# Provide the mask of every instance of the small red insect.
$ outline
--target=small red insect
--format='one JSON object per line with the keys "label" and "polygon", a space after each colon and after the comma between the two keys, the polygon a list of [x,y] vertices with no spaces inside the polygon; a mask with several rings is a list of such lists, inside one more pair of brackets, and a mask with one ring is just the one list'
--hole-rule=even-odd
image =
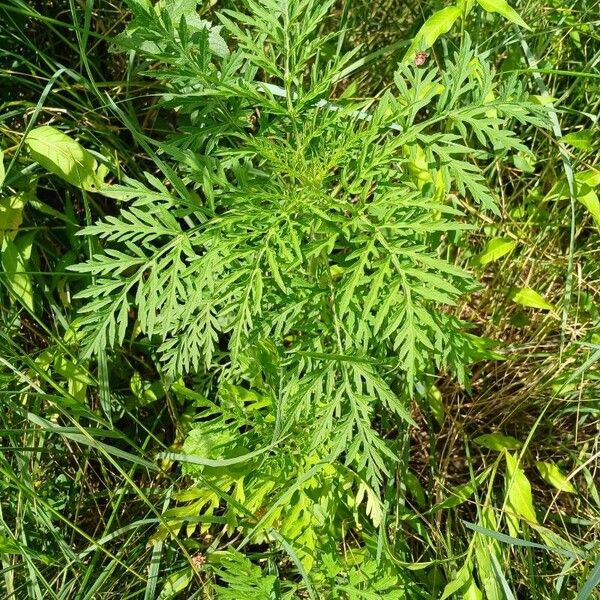
{"label": "small red insect", "polygon": [[427,59],[428,55],[425,51],[420,51],[416,53],[414,58],[414,62],[416,66],[420,66],[424,65]]}

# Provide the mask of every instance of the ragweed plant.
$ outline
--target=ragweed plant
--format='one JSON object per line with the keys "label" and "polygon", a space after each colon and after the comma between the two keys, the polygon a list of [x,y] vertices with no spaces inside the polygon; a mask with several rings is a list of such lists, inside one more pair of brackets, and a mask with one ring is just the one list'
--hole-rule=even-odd
{"label": "ragweed plant", "polygon": [[76,269],[93,275],[96,281],[79,295],[87,299],[80,322],[86,356],[122,343],[130,327],[155,343],[162,370],[173,380],[188,373],[210,375],[211,386],[238,382],[248,370],[248,353],[261,346],[270,376],[268,387],[274,415],[273,441],[301,429],[307,449],[325,449],[352,465],[373,484],[380,484],[396,459],[375,422],[385,421],[387,428],[403,428],[412,422],[407,398],[440,369],[448,369],[466,386],[468,365],[481,355],[483,344],[448,308],[476,286],[470,275],[451,263],[452,241],[469,226],[460,207],[471,201],[492,212],[497,208],[478,163],[510,149],[527,150],[506,125],[512,120],[542,124],[538,109],[526,101],[515,79],[497,84],[490,69],[465,38],[453,61],[440,68],[400,64],[393,85],[377,99],[355,100],[334,92],[351,74],[353,53],[329,55],[336,35],[320,33],[332,2],[249,2],[249,13],[223,11],[218,27],[198,18],[194,2],[131,3],[135,19],[116,43],[139,50],[148,65],[161,65],[145,73],[164,83],[163,105],[177,111],[177,131],[157,145],[161,155],[175,160],[171,186],[148,173],[146,182],[126,180],[124,185],[105,186],[103,192],[122,201],[122,210],[83,231],[104,241],[103,251]]}
{"label": "ragweed plant", "polygon": [[[470,364],[489,355],[489,344],[451,311],[460,299],[478,287],[472,276],[453,261],[463,232],[471,227],[465,208],[498,213],[494,192],[488,189],[481,167],[527,147],[511,130],[512,123],[545,125],[541,108],[529,102],[516,78],[499,79],[465,34],[452,59],[438,65],[423,59],[422,41],[398,65],[392,83],[375,98],[355,98],[353,80],[356,53],[335,51],[339,35],[327,28],[332,1],[249,1],[245,12],[222,10],[214,23],[199,17],[195,0],[128,1],[134,18],[114,44],[138,55],[137,69],[161,87],[160,107],[176,116],[169,133],[153,141],[117,103],[113,107],[158,166],[142,180],[123,177],[119,184],[105,182],[106,172],[95,172],[90,190],[118,200],[118,210],[81,232],[100,241],[98,252],[73,270],[92,276],[78,295],[82,305],[76,325],[84,359],[141,338],[151,350],[167,387],[195,402],[197,413],[183,446],[188,475],[196,482],[175,498],[184,504],[165,514],[171,525],[156,532],[155,542],[177,532],[191,515],[215,515],[226,503],[225,531],[244,530],[244,543],[280,539],[295,547],[299,563],[310,569],[316,552],[334,553],[344,517],[359,525],[362,504],[372,526],[380,525],[385,511],[379,495],[405,453],[408,428],[414,423],[410,400],[421,396],[439,372],[448,372],[468,387]],[[77,170],[62,177],[83,179]]]}

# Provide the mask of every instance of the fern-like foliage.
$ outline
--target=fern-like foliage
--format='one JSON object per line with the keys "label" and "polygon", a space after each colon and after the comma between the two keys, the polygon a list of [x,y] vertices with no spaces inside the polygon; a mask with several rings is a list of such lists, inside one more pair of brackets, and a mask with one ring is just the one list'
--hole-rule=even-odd
{"label": "fern-like foliage", "polygon": [[[219,556],[219,564],[214,567],[215,575],[219,577],[221,583],[214,586],[217,600],[270,600],[281,596],[278,592],[276,575],[265,575],[262,570],[241,553],[229,551]],[[285,597],[292,598],[291,594]]]}
{"label": "fern-like foliage", "polygon": [[466,385],[468,364],[480,355],[481,344],[448,309],[477,286],[469,274],[448,260],[448,243],[468,227],[462,208],[471,203],[494,213],[498,208],[480,167],[493,157],[525,146],[507,127],[514,121],[544,125],[540,109],[527,102],[514,79],[498,86],[489,68],[467,39],[444,68],[399,66],[391,88],[376,101],[333,96],[354,54],[325,58],[332,36],[319,34],[332,2],[247,0],[248,12],[223,11],[218,27],[198,18],[194,2],[129,0],[136,18],[116,43],[138,50],[165,90],[162,103],[179,111],[179,131],[159,145],[163,155],[171,159],[187,193],[148,173],[146,182],[126,180],[103,191],[122,202],[118,215],[107,217],[82,232],[102,239],[103,251],[75,269],[93,275],[95,281],[78,295],[84,302],[79,323],[86,356],[123,343],[129,330],[139,332],[155,344],[161,369],[173,381],[187,373],[211,373],[213,382],[240,384],[247,372],[247,354],[269,341],[268,365],[274,365],[269,390],[275,407],[272,434],[275,440],[301,430],[305,451],[338,456],[376,487],[390,474],[397,455],[378,425],[384,419],[390,432],[412,423],[408,401],[417,386],[442,369],[449,369]]}

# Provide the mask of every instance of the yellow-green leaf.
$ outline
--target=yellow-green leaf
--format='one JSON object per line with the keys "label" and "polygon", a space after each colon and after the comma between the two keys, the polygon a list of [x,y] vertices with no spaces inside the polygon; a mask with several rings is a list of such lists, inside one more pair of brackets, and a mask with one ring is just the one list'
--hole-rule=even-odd
{"label": "yellow-green leaf", "polygon": [[176,596],[188,586],[191,580],[193,575],[191,567],[187,567],[170,575],[169,575],[158,597],[158,600],[170,600]]}
{"label": "yellow-green leaf", "polygon": [[542,478],[549,484],[560,491],[568,493],[576,493],[576,489],[572,484],[567,477],[554,462],[537,461],[536,466]]}
{"label": "yellow-green leaf", "polygon": [[534,508],[530,482],[527,478],[524,472],[518,465],[517,459],[507,451],[506,456],[506,484],[507,500],[506,504],[509,511],[514,515],[520,516],[533,523],[537,523],[537,519]]}
{"label": "yellow-green leaf", "polygon": [[61,131],[50,126],[42,126],[31,131],[26,138],[26,143],[33,158],[46,169],[71,184],[88,191],[96,191],[102,184],[102,177],[99,171],[97,161],[91,153],[74,140]]}
{"label": "yellow-green leaf", "polygon": [[482,593],[476,584],[473,578],[471,578],[468,588],[465,591],[463,595],[463,600],[483,600],[483,596]]}
{"label": "yellow-green leaf", "polygon": [[440,600],[446,600],[463,588],[466,588],[467,584],[472,580],[471,566],[469,562],[465,562],[456,574],[456,575],[445,587]]}
{"label": "yellow-green leaf", "polygon": [[515,450],[522,447],[522,443],[514,437],[505,435],[498,433],[491,433],[489,434],[484,434],[474,439],[474,442],[478,445],[496,451],[501,451],[505,449],[510,450]]}
{"label": "yellow-green leaf", "polygon": [[28,268],[28,258],[31,252],[32,237],[31,235],[24,238],[18,244],[7,237],[2,242],[1,261],[4,279],[12,298],[18,300],[24,305],[32,311],[34,307],[33,300],[32,282],[30,276],[27,272]]}
{"label": "yellow-green leaf", "polygon": [[[600,185],[600,171],[592,169],[580,172],[575,175],[575,190],[576,198],[582,205],[586,207],[592,216],[597,226],[600,228],[600,203],[597,195],[594,189]],[[569,188],[566,180],[561,180],[555,184],[545,197],[544,200],[548,201],[569,198]]]}
{"label": "yellow-green leaf", "polygon": [[418,478],[411,470],[406,471],[404,479],[406,487],[409,492],[414,499],[418,506],[422,508],[426,506],[426,498],[424,490]]}
{"label": "yellow-green leaf", "polygon": [[457,506],[468,500],[475,492],[478,487],[484,482],[489,475],[490,471],[486,470],[476,476],[475,480],[460,485],[450,490],[448,496],[443,500],[432,507],[428,512],[431,513],[435,513],[439,511]]}
{"label": "yellow-green leaf", "polygon": [[410,146],[405,146],[405,154],[409,159],[407,164],[409,173],[416,178],[419,189],[422,189],[426,183],[433,181],[425,153],[421,146],[417,144]]}
{"label": "yellow-green leaf", "polygon": [[528,287],[513,290],[510,294],[509,297],[516,303],[526,307],[544,310],[554,311],[555,307],[544,299],[544,297],[536,291]]}
{"label": "yellow-green leaf", "polygon": [[569,553],[574,556],[580,553],[580,550],[574,545],[560,536],[555,532],[547,528],[540,525],[533,525],[532,527],[539,535],[543,543],[551,549],[558,549],[565,553]]}
{"label": "yellow-green leaf", "polygon": [[[578,191],[577,199],[582,205],[586,207],[598,227],[600,228],[600,202],[595,191],[589,188],[586,190],[580,188]],[[581,186],[584,188],[588,186]]]}
{"label": "yellow-green leaf", "polygon": [[[589,169],[575,174],[576,193],[579,194],[581,188],[585,188],[584,192],[588,189],[592,189],[600,185],[600,171]],[[568,199],[570,194],[568,185],[566,179],[560,179],[544,197],[545,201],[557,200],[558,199]]]}
{"label": "yellow-green leaf", "polygon": [[498,13],[510,21],[530,31],[531,29],[520,16],[518,12],[511,7],[506,0],[476,0],[482,8],[488,12],[494,13]]}
{"label": "yellow-green leaf", "polygon": [[2,150],[0,148],[0,189],[2,188],[6,174],[4,164],[4,154]]}
{"label": "yellow-green leaf", "polygon": [[366,497],[366,513],[370,518],[375,527],[379,527],[380,524],[383,517],[383,507],[378,495],[367,483],[361,482],[358,489],[355,500],[357,507],[361,505]]}
{"label": "yellow-green leaf", "polygon": [[519,152],[513,156],[513,163],[516,168],[525,173],[535,173],[535,157],[530,154],[522,152]]}
{"label": "yellow-green leaf", "polygon": [[5,554],[23,554],[17,543],[12,539],[4,535],[0,535],[0,555]]}
{"label": "yellow-green leaf", "polygon": [[440,36],[448,32],[452,27],[458,18],[461,17],[462,12],[460,7],[453,5],[442,9],[433,14],[423,25],[415,37],[413,42],[407,51],[404,57],[405,62],[413,58],[415,52],[428,49],[432,46]]}
{"label": "yellow-green leaf", "polygon": [[590,130],[583,129],[576,132],[572,132],[562,137],[560,141],[573,147],[579,149],[583,150],[587,150],[591,149],[594,137],[594,132]]}
{"label": "yellow-green leaf", "polygon": [[480,535],[475,538],[475,556],[477,567],[478,576],[484,591],[487,600],[504,600],[504,597],[497,581],[497,577],[493,569],[491,558],[496,551],[492,542]]}
{"label": "yellow-green leaf", "polygon": [[558,98],[548,95],[536,95],[534,94],[529,96],[529,100],[533,102],[542,106],[547,106],[552,104],[556,102]]}
{"label": "yellow-green leaf", "polygon": [[55,371],[66,379],[68,383],[68,392],[77,400],[81,402],[85,402],[86,396],[87,388],[93,381],[84,367],[76,364],[64,355],[60,354],[55,357],[54,364]]}
{"label": "yellow-green leaf", "polygon": [[457,6],[462,10],[465,15],[469,13],[475,1],[476,0],[457,0]]}
{"label": "yellow-green leaf", "polygon": [[0,245],[5,237],[14,241],[18,229],[23,220],[23,210],[27,200],[25,193],[20,193],[0,200]]}
{"label": "yellow-green leaf", "polygon": [[438,425],[442,426],[444,422],[445,418],[445,412],[442,395],[439,389],[433,384],[427,392],[427,400],[432,414]]}
{"label": "yellow-green leaf", "polygon": [[512,251],[516,245],[516,241],[507,238],[497,237],[488,241],[482,252],[473,259],[474,265],[484,266],[506,255]]}
{"label": "yellow-green leaf", "polygon": [[600,185],[600,170],[590,169],[576,174],[575,178],[577,182],[590,187],[594,188]]}

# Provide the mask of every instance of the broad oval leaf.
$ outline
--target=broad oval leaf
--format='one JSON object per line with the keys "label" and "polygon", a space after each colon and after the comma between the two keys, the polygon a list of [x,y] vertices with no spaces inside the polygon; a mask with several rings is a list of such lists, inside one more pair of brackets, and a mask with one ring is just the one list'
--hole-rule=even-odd
{"label": "broad oval leaf", "polygon": [[548,106],[553,104],[557,102],[557,98],[546,94],[541,95],[531,94],[528,99],[535,104],[539,104],[541,106]]}
{"label": "broad oval leaf", "polygon": [[19,301],[33,313],[34,305],[33,288],[28,266],[33,240],[33,234],[30,233],[13,241],[7,237],[3,240],[0,255],[0,264],[4,273],[5,284],[10,292],[11,297]]}
{"label": "broad oval leaf", "polygon": [[532,30],[525,22],[518,13],[518,12],[511,7],[506,0],[476,0],[485,11],[493,13],[498,13],[510,21],[528,30]]}
{"label": "broad oval leaf", "polygon": [[446,584],[440,600],[446,600],[467,586],[473,579],[471,571],[471,564],[466,561],[458,571],[453,579]]}
{"label": "broad oval leaf", "polygon": [[189,567],[186,568],[171,574],[167,579],[158,597],[158,600],[169,600],[175,597],[184,590],[188,586],[192,579],[193,575],[192,569]]}
{"label": "broad oval leaf", "polygon": [[520,152],[513,156],[513,163],[516,168],[521,171],[525,173],[535,173],[535,168],[536,158],[528,153]]}
{"label": "broad oval leaf", "polygon": [[419,507],[424,508],[427,503],[425,492],[418,478],[412,471],[408,470],[404,476],[404,481],[407,489]]}
{"label": "broad oval leaf", "polygon": [[68,384],[68,391],[74,398],[80,402],[84,402],[86,398],[87,386],[94,384],[87,370],[84,366],[75,363],[62,353],[59,353],[54,360],[54,368],[56,372],[67,380]]}
{"label": "broad oval leaf", "polygon": [[505,449],[510,450],[515,450],[522,447],[522,443],[514,437],[505,435],[498,433],[492,433],[479,436],[473,440],[477,445],[483,447],[496,451],[501,451]]}
{"label": "broad oval leaf", "polygon": [[576,132],[572,132],[562,137],[560,141],[575,148],[583,150],[587,150],[592,149],[594,137],[594,131],[587,129],[583,129]]}
{"label": "broad oval leaf", "polygon": [[600,202],[595,191],[583,184],[578,190],[577,200],[589,211],[597,226],[600,228]]}
{"label": "broad oval leaf", "polygon": [[600,185],[600,170],[596,169],[590,169],[576,174],[575,178],[577,182],[588,186],[593,188]]}
{"label": "broad oval leaf", "polygon": [[469,582],[469,586],[464,592],[463,596],[463,600],[483,600],[483,596],[475,581],[472,577]]}
{"label": "broad oval leaf", "polygon": [[4,535],[0,535],[0,555],[5,554],[23,554],[17,542],[10,538]]}
{"label": "broad oval leaf", "polygon": [[77,142],[61,131],[51,126],[42,126],[31,131],[28,135],[25,142],[29,149],[31,156],[43,167],[67,182],[86,191],[96,191],[102,184],[102,178],[99,173],[97,161],[92,154]]}
{"label": "broad oval leaf", "polygon": [[537,461],[536,466],[543,480],[558,490],[567,493],[576,493],[576,489],[566,476],[554,462],[544,461]]}
{"label": "broad oval leaf", "polygon": [[[593,169],[589,169],[575,174],[575,192],[577,201],[587,208],[599,228],[600,228],[600,202],[594,189],[600,185],[600,171]],[[568,199],[570,196],[569,187],[567,181],[563,179],[556,183],[544,198],[545,201],[549,201],[563,199]]]}
{"label": "broad oval leaf", "polygon": [[506,464],[507,468],[506,475],[507,507],[512,514],[520,516],[533,523],[537,523],[537,519],[534,508],[530,482],[527,478],[524,472],[518,465],[517,459],[507,451],[506,456]]}
{"label": "broad oval leaf", "polygon": [[488,241],[482,252],[473,259],[473,264],[480,266],[486,265],[508,254],[513,250],[517,243],[516,241],[502,237],[497,237]]}
{"label": "broad oval leaf", "polygon": [[544,310],[554,311],[555,307],[544,299],[544,297],[536,291],[528,287],[513,290],[510,294],[509,297],[516,303],[526,307]]}
{"label": "broad oval leaf", "polygon": [[23,191],[15,195],[7,197],[0,200],[0,245],[5,237],[9,239],[14,240],[18,230],[23,220],[23,210],[28,199],[27,195]]}
{"label": "broad oval leaf", "polygon": [[405,62],[413,58],[415,52],[430,48],[440,36],[448,32],[462,13],[461,8],[457,6],[453,5],[436,12],[426,21],[418,32],[404,57]]}

